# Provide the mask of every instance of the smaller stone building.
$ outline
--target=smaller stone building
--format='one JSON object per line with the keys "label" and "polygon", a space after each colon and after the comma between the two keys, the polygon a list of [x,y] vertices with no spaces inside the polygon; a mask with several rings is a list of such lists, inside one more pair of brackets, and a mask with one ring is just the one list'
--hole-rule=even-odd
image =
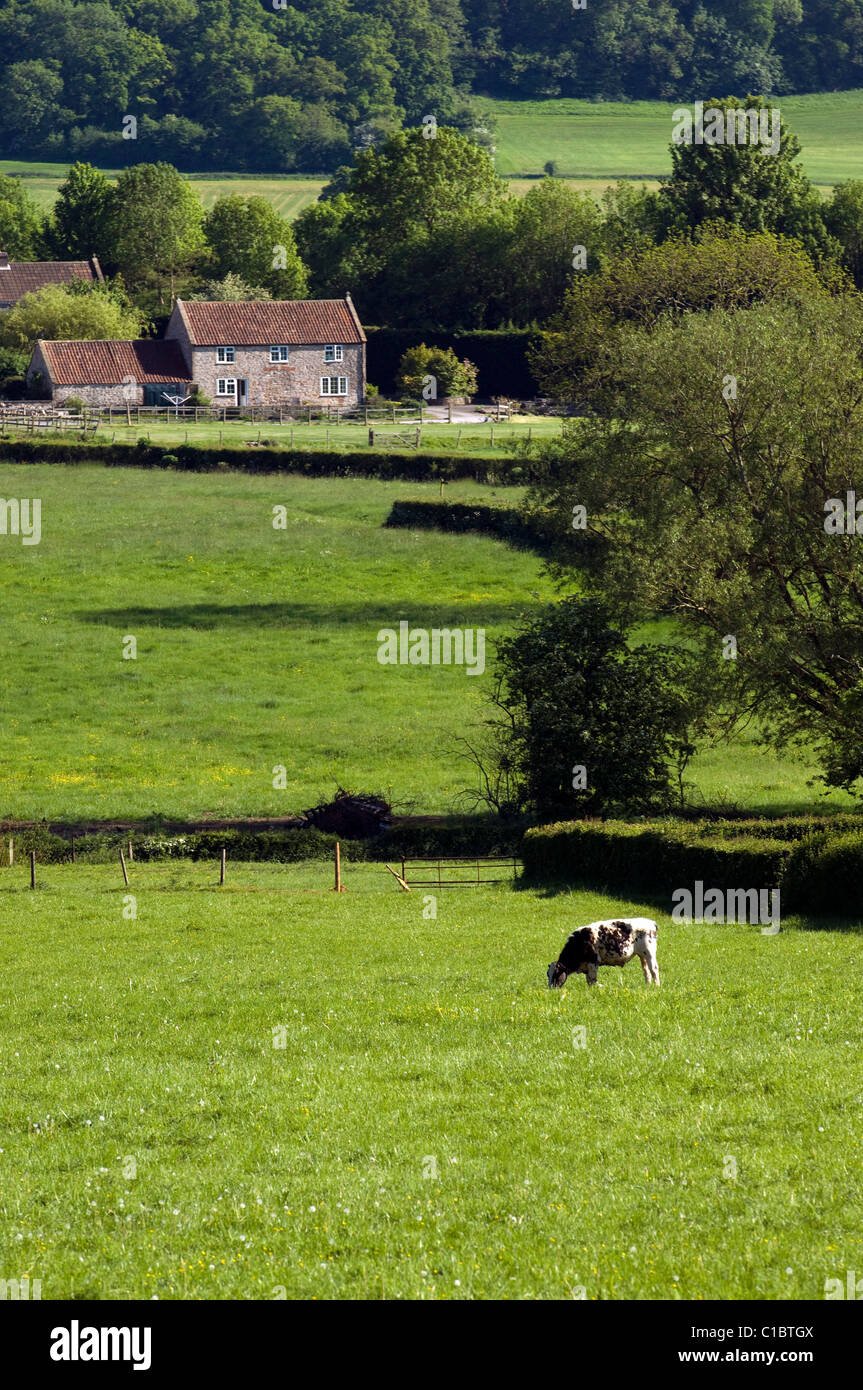
{"label": "smaller stone building", "polygon": [[178,343],[154,340],[104,341],[52,341],[40,340],[35,347],[27,373],[28,383],[38,388],[56,404],[62,404],[68,397],[77,398],[91,406],[170,405],[169,396],[189,396],[192,383]]}

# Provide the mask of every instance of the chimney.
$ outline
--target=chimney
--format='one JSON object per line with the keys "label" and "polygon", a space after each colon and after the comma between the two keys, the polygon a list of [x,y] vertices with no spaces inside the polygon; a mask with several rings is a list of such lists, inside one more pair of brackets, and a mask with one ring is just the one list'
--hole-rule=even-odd
{"label": "chimney", "polygon": [[0,270],[11,270],[8,253],[0,250]]}

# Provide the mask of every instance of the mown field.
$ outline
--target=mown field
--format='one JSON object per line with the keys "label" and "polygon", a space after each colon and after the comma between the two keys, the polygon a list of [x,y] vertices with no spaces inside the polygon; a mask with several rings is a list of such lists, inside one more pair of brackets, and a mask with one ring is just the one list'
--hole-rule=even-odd
{"label": "mown field", "polygon": [[[206,209],[210,209],[217,197],[237,193],[244,197],[265,196],[280,214],[292,220],[308,205],[317,200],[327,178],[302,175],[288,175],[273,177],[251,175],[247,177],[191,174],[190,178]],[[0,161],[0,173],[23,174],[28,192],[46,212],[53,206],[59,185],[65,177],[68,165],[56,163],[44,163],[18,160],[14,161]],[[117,170],[106,170],[110,177],[115,178]],[[143,150],[140,157],[143,163],[149,158]]]}
{"label": "mown field", "polygon": [[135,919],[113,866],[46,869],[34,894],[23,870],[0,869],[0,1043],[4,1060],[0,1264],[4,1277],[42,1279],[42,1299],[499,1298],[522,1299],[815,1299],[863,1259],[857,987],[863,951],[859,932],[793,929],[765,938],[756,927],[676,925],[660,917],[660,990],[647,989],[635,964],[550,993],[544,971],[575,923],[649,907],[586,893],[550,897],[506,889],[455,890],[438,898],[436,921],[423,916],[423,899],[379,884],[384,871],[348,868],[346,894],[327,893],[329,866],[233,866],[227,889],[214,889],[212,865],[134,866]]}
{"label": "mown field", "polygon": [[[395,497],[438,496],[438,487],[373,481],[302,480],[290,476],[198,475],[124,469],[5,466],[0,471],[0,496],[42,499],[42,544],[26,547],[16,536],[0,536],[4,658],[0,670],[0,802],[5,817],[146,816],[155,812],[283,815],[315,804],[338,784],[385,791],[424,810],[447,810],[468,776],[455,740],[480,713],[490,676],[467,676],[464,667],[381,666],[376,633],[405,619],[417,627],[485,627],[490,642],[551,591],[536,558],[482,538],[383,529]],[[476,485],[450,485],[454,500],[482,494]],[[287,507],[287,528],[273,529],[273,507]],[[287,767],[287,789],[273,790],[275,766]],[[123,660],[124,637],[136,637],[137,659]]]}
{"label": "mown field", "polygon": [[[560,176],[606,182],[625,177],[657,179],[670,174],[671,113],[679,103],[645,102],[623,103],[549,100],[532,102],[491,101],[487,103],[498,122],[496,159],[499,172],[506,177],[541,175],[546,161],[555,160]],[[814,183],[829,186],[844,178],[859,177],[863,166],[863,89],[836,93],[776,97],[773,101],[802,143],[801,163]]]}

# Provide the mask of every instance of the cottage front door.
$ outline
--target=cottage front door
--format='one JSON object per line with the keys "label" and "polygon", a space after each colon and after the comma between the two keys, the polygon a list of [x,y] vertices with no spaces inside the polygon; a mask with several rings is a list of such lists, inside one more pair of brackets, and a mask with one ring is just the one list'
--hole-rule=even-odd
{"label": "cottage front door", "polygon": [[248,406],[249,402],[248,397],[248,379],[237,379],[237,405],[240,407]]}

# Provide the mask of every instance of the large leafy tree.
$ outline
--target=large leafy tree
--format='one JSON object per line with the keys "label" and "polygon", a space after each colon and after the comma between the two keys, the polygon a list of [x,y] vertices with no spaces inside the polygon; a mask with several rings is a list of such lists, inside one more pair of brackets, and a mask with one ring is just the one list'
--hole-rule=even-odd
{"label": "large leafy tree", "polygon": [[188,181],[170,164],[162,162],[155,164],[139,164],[123,170],[117,180],[114,202],[114,262],[130,284],[155,283],[161,305],[167,289],[173,301],[175,279],[202,255],[204,248],[202,227],[204,214],[200,199]]}
{"label": "large leafy tree", "polygon": [[489,153],[464,134],[441,126],[431,138],[425,133],[433,128],[429,126],[396,133],[379,148],[369,149],[358,154],[346,188],[353,205],[356,228],[371,259],[381,262],[394,244],[418,228],[429,234],[463,214],[480,209],[491,211],[503,202],[507,187],[497,175]]}
{"label": "large leafy tree", "polygon": [[298,252],[291,224],[279,215],[267,199],[255,196],[247,198],[234,194],[218,198],[205,219],[202,230],[212,253],[214,278],[221,278],[232,273],[241,277],[249,284],[263,286],[277,299],[300,299],[308,293],[307,273]]}
{"label": "large leafy tree", "polygon": [[[684,234],[717,220],[751,232],[766,231],[796,237],[816,260],[837,256],[838,248],[825,228],[820,197],[796,161],[800,153],[800,142],[780,116],[778,120],[778,152],[770,146],[752,141],[720,144],[671,143],[672,174],[660,189],[659,204],[667,229]],[[767,133],[772,140],[774,103],[763,98],[747,97],[744,101],[733,98],[705,102],[705,106],[722,112],[726,126],[729,111],[752,110],[768,115]]]}
{"label": "large leafy tree", "polygon": [[[343,286],[362,287],[363,316],[368,320],[420,323],[424,326],[457,321],[444,312],[429,308],[429,279],[449,275],[448,301],[461,296],[465,323],[472,317],[465,305],[476,301],[470,281],[464,274],[467,233],[482,239],[488,226],[494,246],[501,246],[493,225],[503,210],[507,187],[497,175],[490,154],[463,133],[441,126],[431,138],[419,128],[393,135],[379,147],[358,152],[353,168],[341,171],[323,202],[304,211],[294,224],[300,253],[310,268],[313,293],[343,292]],[[454,244],[460,245],[455,265],[452,260]],[[479,272],[487,278],[490,262]]]}
{"label": "large leafy tree", "polygon": [[38,258],[41,250],[41,217],[38,207],[27,191],[21,179],[0,173],[0,246],[12,259],[29,260]]}
{"label": "large leafy tree", "polygon": [[696,678],[697,661],[682,650],[644,644],[631,646],[600,602],[570,598],[551,606],[498,644],[495,685],[485,747],[476,748],[468,742],[469,754],[481,773],[479,800],[485,800],[503,814],[526,811],[544,819],[608,813],[616,809],[638,811],[669,805],[679,791],[683,769],[694,748],[692,730],[699,717],[702,702]]}
{"label": "large leafy tree", "polygon": [[47,236],[53,255],[58,258],[84,259],[94,254],[107,261],[112,259],[114,198],[112,186],[106,175],[86,162],[75,162],[60,187],[47,230]]}
{"label": "large leafy tree", "polygon": [[[847,787],[863,775],[863,564],[853,498],[863,473],[863,309],[858,296],[837,296],[696,314],[627,333],[600,418],[586,421],[571,438],[545,450],[532,504],[559,539],[558,563],[565,574],[593,554],[585,576],[628,621],[658,613],[675,615],[688,641],[713,662],[714,682],[734,714],[756,714],[777,747],[800,741],[819,755],[827,781]],[[582,506],[596,549],[573,548],[573,506]]]}
{"label": "large leafy tree", "polygon": [[693,239],[678,236],[639,253],[611,257],[595,277],[575,277],[561,308],[539,340],[531,356],[533,370],[544,392],[565,400],[577,400],[599,387],[614,374],[620,337],[629,326],[651,328],[666,316],[679,317],[700,309],[745,308],[764,300],[791,300],[828,294],[829,288],[841,286],[841,278],[826,270],[820,275],[798,242],[768,233],[748,233],[719,225],[706,228]]}
{"label": "large leafy tree", "polygon": [[832,198],[824,205],[823,216],[828,230],[842,247],[844,264],[850,272],[858,288],[863,288],[863,180],[853,179],[840,182],[834,187]]}

